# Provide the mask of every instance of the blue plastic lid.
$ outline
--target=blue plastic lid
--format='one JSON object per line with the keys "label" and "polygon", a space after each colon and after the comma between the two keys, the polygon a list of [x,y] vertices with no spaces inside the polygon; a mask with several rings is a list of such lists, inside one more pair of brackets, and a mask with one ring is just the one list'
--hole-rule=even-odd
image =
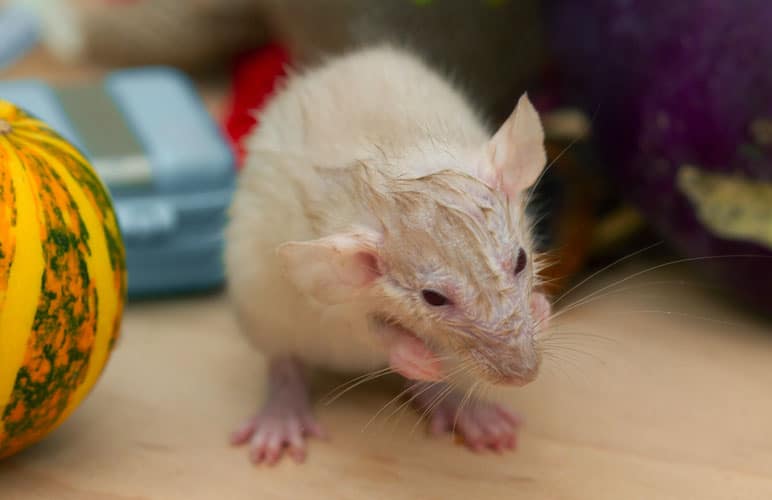
{"label": "blue plastic lid", "polygon": [[213,189],[232,185],[235,175],[235,160],[232,152],[218,127],[205,108],[188,78],[178,71],[167,67],[148,67],[116,71],[108,76],[105,83],[107,91],[114,99],[145,151],[153,167],[154,184],[159,191],[169,193],[201,190],[203,186]]}

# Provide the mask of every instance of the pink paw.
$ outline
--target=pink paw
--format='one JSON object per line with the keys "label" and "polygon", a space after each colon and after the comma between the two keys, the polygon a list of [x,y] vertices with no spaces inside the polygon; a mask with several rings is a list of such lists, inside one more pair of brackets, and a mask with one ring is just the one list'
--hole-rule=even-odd
{"label": "pink paw", "polygon": [[430,419],[429,429],[432,434],[437,435],[446,432],[455,432],[467,447],[474,451],[482,451],[488,449],[499,452],[517,447],[517,429],[522,423],[521,417],[515,413],[497,404],[478,401],[472,403],[472,406],[463,408],[457,415],[457,407],[450,405],[442,405],[434,411]]}
{"label": "pink paw", "polygon": [[281,412],[275,414],[266,410],[258,415],[249,419],[231,435],[231,443],[235,445],[241,445],[249,443],[249,456],[251,461],[256,464],[265,463],[272,465],[278,462],[284,451],[298,463],[302,463],[306,456],[306,438],[311,436],[321,438],[325,437],[325,433],[309,412]]}
{"label": "pink paw", "polygon": [[[516,449],[517,441],[517,430],[524,420],[518,414],[495,403],[474,399],[463,402],[463,393],[453,392],[431,410],[431,414],[429,418],[429,432],[434,435],[450,432],[455,433],[467,447],[474,451],[492,450],[498,452],[508,449]],[[431,406],[436,394],[440,394],[444,384],[436,384],[431,389],[420,392],[415,401],[420,410]]]}
{"label": "pink paw", "polygon": [[254,464],[266,463],[272,465],[278,462],[285,450],[298,463],[304,462],[306,455],[306,438],[311,436],[318,437],[325,437],[325,433],[316,421],[311,411],[306,388],[302,377],[300,364],[292,358],[276,358],[271,361],[269,366],[267,398],[260,412],[242,424],[231,436],[231,442],[235,445],[249,444],[249,457]]}

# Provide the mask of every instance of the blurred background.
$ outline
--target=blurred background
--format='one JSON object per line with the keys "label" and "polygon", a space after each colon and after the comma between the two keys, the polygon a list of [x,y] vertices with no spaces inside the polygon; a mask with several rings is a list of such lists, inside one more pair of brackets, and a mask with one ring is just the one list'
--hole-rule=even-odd
{"label": "blurred background", "polygon": [[[85,153],[112,194],[126,249],[130,306],[114,328],[125,332],[100,388],[53,437],[0,465],[0,490],[11,498],[104,498],[130,498],[251,498],[255,491],[275,496],[278,486],[317,498],[333,477],[344,476],[354,498],[437,497],[437,483],[446,488],[442,498],[498,497],[603,498],[691,498],[772,498],[772,434],[768,431],[772,301],[772,8],[771,0],[123,0],[0,0],[0,100],[10,101],[42,119]],[[353,432],[383,411],[395,388],[367,384],[318,413],[336,436],[332,445],[316,444],[303,475],[291,467],[259,475],[224,443],[225,432],[253,408],[262,386],[261,365],[242,339],[223,294],[222,229],[256,115],[292,67],[304,68],[350,48],[380,42],[407,45],[444,73],[479,107],[493,129],[510,113],[519,95],[527,91],[544,119],[549,167],[532,200],[542,246],[555,263],[544,272],[560,310],[553,355],[537,382],[506,396],[529,417],[519,453],[484,459],[414,435],[417,424],[400,415],[368,433]],[[29,444],[49,431],[54,420],[44,408],[28,419]],[[9,390],[26,365],[25,353],[0,377]],[[47,403],[63,412],[60,383],[49,379]],[[106,357],[115,339],[99,348]],[[20,390],[18,401],[35,393]]]}
{"label": "blurred background", "polygon": [[[302,68],[332,54],[363,44],[387,42],[411,46],[435,66],[449,74],[489,118],[492,128],[507,116],[520,93],[528,91],[545,119],[551,168],[538,189],[534,210],[543,216],[540,229],[545,249],[555,253],[555,265],[547,271],[557,293],[579,272],[660,240],[665,243],[652,252],[702,260],[698,267],[759,310],[772,310],[772,261],[752,256],[770,256],[772,245],[772,41],[767,29],[772,23],[772,4],[763,0],[748,0],[736,5],[720,0],[691,0],[683,2],[620,0],[397,0],[386,2],[371,0],[27,0],[6,2],[0,13],[0,74],[5,81],[34,76],[55,87],[97,85],[119,68],[173,67],[183,72],[173,78],[192,80],[234,157],[211,156],[237,170],[243,155],[241,142],[255,124],[253,112],[263,106],[288,65]],[[163,278],[167,283],[143,283],[153,277],[132,276],[141,261],[164,258],[143,250],[142,245],[159,245],[147,234],[154,232],[135,220],[153,216],[165,220],[158,207],[141,210],[122,210],[128,232],[141,225],[140,238],[128,237],[131,295],[141,295],[214,286],[223,278],[220,271],[185,281],[185,271]],[[129,153],[92,133],[86,140],[101,157],[119,157]],[[75,134],[87,135],[89,116],[108,112],[91,103],[91,113],[73,117]],[[215,245],[189,260],[193,267],[214,266]],[[108,175],[107,181],[118,200],[138,197]],[[213,191],[202,166],[198,190]],[[87,90],[70,109],[90,106]],[[221,174],[218,188],[228,189],[229,181]],[[164,189],[177,192],[172,178]],[[21,57],[29,49],[35,57]]]}

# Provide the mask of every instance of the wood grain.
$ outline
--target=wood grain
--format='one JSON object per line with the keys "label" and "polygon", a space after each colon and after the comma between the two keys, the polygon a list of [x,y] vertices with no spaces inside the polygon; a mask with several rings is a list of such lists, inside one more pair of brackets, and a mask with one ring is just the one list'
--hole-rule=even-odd
{"label": "wood grain", "polygon": [[[122,339],[101,383],[80,410],[48,440],[0,465],[0,490],[5,498],[24,500],[62,498],[102,500],[364,498],[468,499],[473,498],[616,499],[681,499],[772,498],[772,444],[770,388],[772,384],[772,336],[768,323],[732,310],[694,286],[653,285],[654,292],[665,313],[639,312],[653,307],[639,291],[613,296],[565,314],[557,321],[562,331],[579,331],[604,337],[599,339],[585,335],[564,343],[563,363],[548,360],[540,380],[521,390],[495,395],[523,411],[528,420],[517,453],[476,455],[446,439],[429,439],[412,410],[365,425],[394,392],[394,383],[373,383],[351,392],[330,405],[317,404],[318,414],[333,436],[328,442],[313,441],[308,462],[300,467],[287,461],[272,469],[251,467],[244,451],[226,445],[227,432],[258,404],[260,396],[263,364],[238,333],[225,299],[220,295],[130,305]],[[681,273],[658,273],[632,281],[634,288],[653,281],[683,281],[694,284],[697,278]],[[316,383],[325,392],[341,381],[325,378]],[[610,279],[626,277],[639,266],[611,272]]]}

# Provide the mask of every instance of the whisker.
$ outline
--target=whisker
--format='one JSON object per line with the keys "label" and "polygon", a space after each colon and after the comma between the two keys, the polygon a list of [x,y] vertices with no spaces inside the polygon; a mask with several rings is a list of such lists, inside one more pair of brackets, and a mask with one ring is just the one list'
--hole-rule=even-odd
{"label": "whisker", "polygon": [[569,341],[569,342],[554,343],[548,344],[544,344],[539,347],[539,352],[543,354],[550,352],[559,352],[563,350],[577,349],[587,353],[588,356],[596,356],[600,355],[586,349],[587,345],[582,343]]}
{"label": "whisker", "polygon": [[716,319],[704,316],[687,313],[676,311],[659,310],[653,309],[655,310],[634,310],[605,313],[609,315],[630,314],[661,314],[671,316],[677,316],[709,322],[734,327],[742,327],[743,325],[739,323]]}
{"label": "whisker", "polygon": [[621,339],[580,331],[571,331],[561,330],[552,332],[547,337],[538,340],[540,343],[549,341],[553,339],[569,338],[578,338],[596,341],[602,341],[610,343],[619,344]]}
{"label": "whisker", "polygon": [[555,165],[564,154],[581,139],[577,137],[572,140],[568,145],[563,148],[559,154],[548,163],[539,175],[536,180],[533,184],[525,201],[525,207],[531,202],[532,197],[540,183],[543,179],[550,168]]}
{"label": "whisker", "polygon": [[[558,362],[558,366],[563,370],[567,378],[571,380],[575,380],[569,374],[566,370],[570,367],[578,374],[580,374],[581,370],[580,366],[575,359],[568,357],[564,355],[553,352],[548,354],[554,361]],[[584,374],[581,374],[581,378],[585,384],[587,382]]]}
{"label": "whisker", "polygon": [[456,374],[467,368],[466,362],[464,363],[449,372],[438,381],[434,382],[416,381],[402,391],[380,408],[366,424],[363,430],[364,430],[375,421],[380,414],[387,408],[403,397],[407,394],[413,391],[422,384],[427,385],[419,391],[414,392],[413,396],[400,405],[400,406],[386,417],[386,422],[390,419],[398,412],[404,408],[410,403],[435,385],[441,383]]}
{"label": "whisker", "polygon": [[593,296],[592,294],[577,301],[556,312],[542,321],[550,321],[558,318],[564,314],[578,308],[605,298],[634,290],[642,289],[659,285],[668,285],[691,286],[709,289],[716,289],[720,291],[721,287],[705,283],[699,283],[689,282],[685,280],[660,280],[657,281],[627,286],[610,290],[598,295]]}
{"label": "whisker", "polygon": [[[397,373],[395,369],[391,367],[387,367],[360,375],[350,380],[339,385],[327,393],[324,398],[329,398],[324,402],[325,406],[330,404],[346,393],[363,384],[387,375]],[[439,362],[455,359],[455,355],[445,355],[435,357]],[[337,393],[336,391],[341,391]]]}
{"label": "whisker", "polygon": [[415,423],[411,429],[410,435],[412,435],[424,419],[434,411],[455,389],[455,386],[449,384],[441,390],[440,390],[437,396],[428,404]]}
{"label": "whisker", "polygon": [[[412,396],[407,399],[388,415],[387,415],[385,420],[387,422],[396,415],[409,407],[410,404],[418,398],[436,385],[437,385],[441,382],[423,382],[427,386],[417,391],[413,390]],[[401,419],[401,415],[395,424]]]}
{"label": "whisker", "polygon": [[392,373],[397,373],[392,367],[387,367],[382,369],[381,369],[361,375],[338,386],[332,390],[325,396],[326,400],[323,404],[329,405],[351,390],[363,384]]}
{"label": "whisker", "polygon": [[605,361],[597,355],[593,353],[579,349],[575,347],[561,345],[559,346],[551,346],[553,350],[544,351],[542,352],[569,352],[585,356],[605,365]]}
{"label": "whisker", "polygon": [[628,254],[616,260],[591,274],[562,294],[551,303],[554,308],[559,303],[567,296],[574,291],[592,279],[604,272],[621,263],[645,252],[663,244],[663,241],[660,241]]}
{"label": "whisker", "polygon": [[421,381],[413,381],[411,384],[383,405],[381,407],[368,421],[362,429],[363,433],[377,418],[384,410],[406,395],[425,382]]}
{"label": "whisker", "polygon": [[[627,276],[601,288],[589,294],[586,299],[593,297],[630,280],[642,275],[667,267],[683,263],[695,262],[715,259],[738,258],[755,258],[772,259],[772,256],[757,254],[735,254],[731,255],[724,255],[708,256],[685,258],[675,260],[655,265]],[[577,288],[573,286],[572,290]],[[567,295],[563,294],[561,298]],[[585,279],[582,283],[586,282]]]}
{"label": "whisker", "polygon": [[584,346],[575,344],[563,345],[554,344],[556,345],[543,346],[539,351],[542,355],[554,353],[573,353],[578,354],[587,358],[591,358],[592,360],[605,365],[606,362],[601,355],[592,351],[585,349]]}
{"label": "whisker", "polygon": [[[538,226],[550,213],[548,211],[544,211],[542,214],[537,217],[533,218],[530,222],[530,224],[534,227]],[[526,201],[526,206],[528,202],[529,201]]]}
{"label": "whisker", "polygon": [[482,381],[476,381],[465,394],[456,410],[454,417],[454,420],[452,428],[452,432],[455,433],[458,421],[459,416],[462,412],[464,407],[470,400],[475,390],[479,385]]}
{"label": "whisker", "polygon": [[[435,386],[441,384],[446,384],[447,387],[440,390],[444,393],[446,389],[451,388],[443,398],[450,394],[455,387],[455,383],[454,378],[462,376],[467,369],[474,365],[474,361],[470,360],[466,360],[439,381],[432,383]],[[420,393],[416,394],[405,402],[397,410],[387,417],[387,420],[393,416],[396,413],[401,411],[400,416],[396,419],[395,425],[399,421],[407,406],[409,404],[416,400],[424,391]],[[434,410],[434,403],[437,399],[436,395],[424,408],[425,413],[427,409]]]}
{"label": "whisker", "polygon": [[570,377],[566,371],[562,358],[554,353],[549,352],[543,354],[546,361],[551,361],[555,363],[544,363],[544,368],[547,369],[554,370],[553,373],[557,374],[567,379],[570,379]]}
{"label": "whisker", "polygon": [[[557,362],[556,364],[550,363],[544,363],[541,369],[543,370],[544,376],[550,376],[552,375],[557,376],[564,377],[566,376],[565,372],[559,372]],[[553,361],[556,359],[546,356],[545,354],[544,359],[546,360]]]}
{"label": "whisker", "polygon": [[[530,202],[532,197],[537,188],[547,172],[566,152],[582,139],[582,137],[575,137],[551,162],[546,166],[537,178],[531,188],[525,203],[526,207]],[[596,118],[600,108],[600,104],[599,104],[588,121],[591,127]]]}

